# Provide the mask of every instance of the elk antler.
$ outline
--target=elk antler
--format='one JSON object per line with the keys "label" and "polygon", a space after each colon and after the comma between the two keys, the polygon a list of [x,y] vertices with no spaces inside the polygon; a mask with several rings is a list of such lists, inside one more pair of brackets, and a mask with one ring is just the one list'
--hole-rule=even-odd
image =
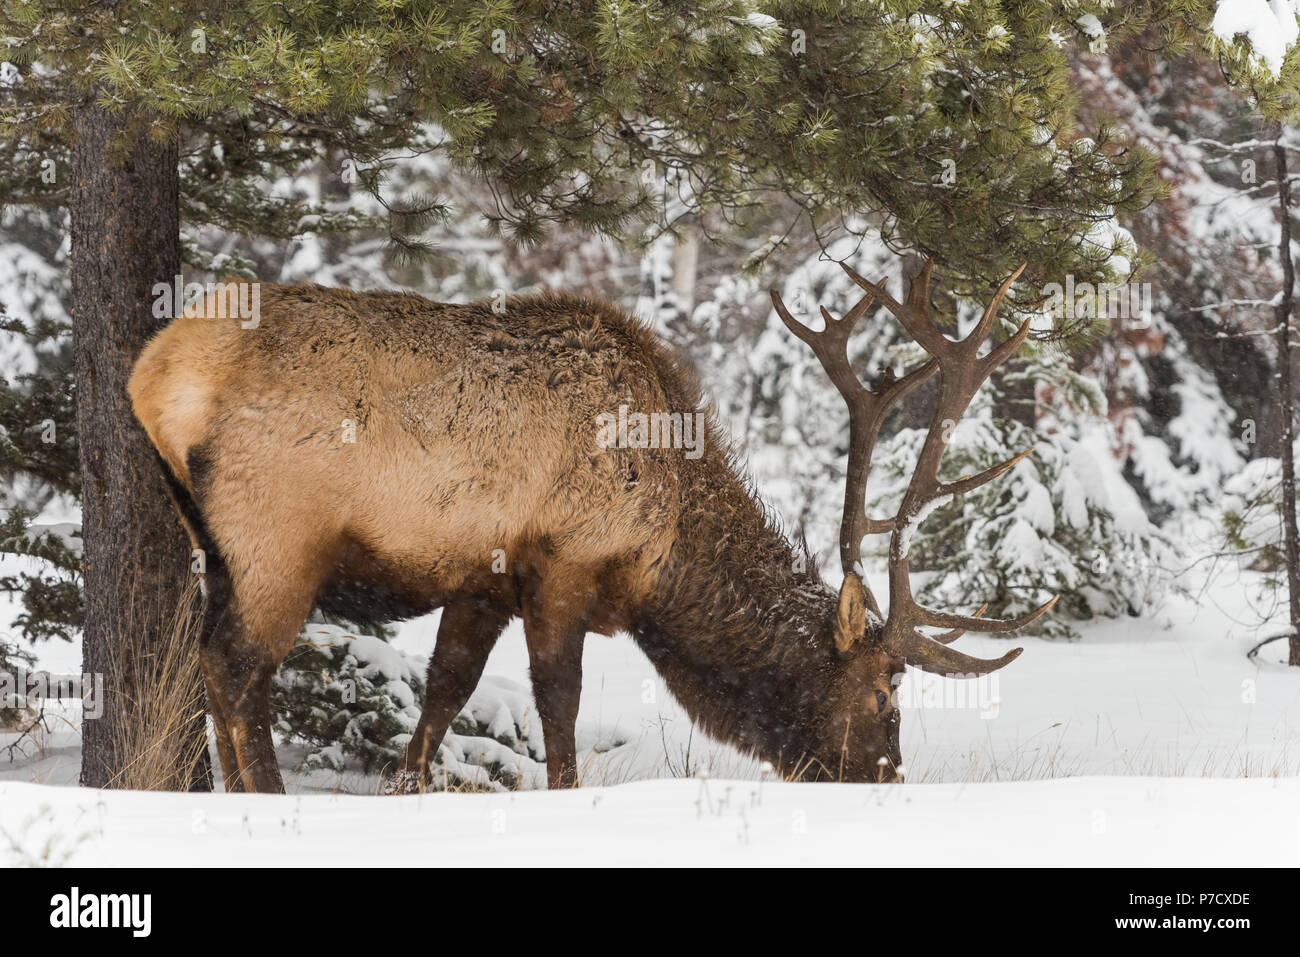
{"label": "elk antler", "polygon": [[[933,263],[927,260],[909,286],[903,303],[896,302],[880,283],[871,283],[842,262],[841,267],[867,295],[841,320],[834,319],[824,307],[825,331],[815,332],[793,318],[774,289],[770,295],[780,318],[795,335],[810,346],[849,407],[850,445],[840,545],[841,563],[847,580],[853,576],[865,534],[890,533],[889,572],[890,612],[880,631],[880,642],[891,655],[924,670],[947,675],[984,675],[1004,666],[1021,654],[1019,647],[994,660],[973,658],[947,646],[968,630],[991,633],[1009,633],[1029,624],[1051,609],[1057,598],[1014,620],[982,619],[986,606],[970,617],[942,612],[918,604],[911,592],[908,553],[910,538],[934,501],[972,490],[1006,473],[1032,452],[1032,448],[983,472],[948,483],[938,481],[938,472],[951,430],[988,376],[1020,347],[1030,331],[1027,319],[1014,334],[981,358],[976,355],[992,328],[1000,304],[1024,265],[1002,282],[973,331],[961,341],[947,338],[932,319],[929,291]],[[918,460],[897,512],[893,519],[870,519],[865,512],[865,491],[871,456],[881,423],[889,408],[937,371],[940,377],[939,395]],[[899,379],[888,370],[876,391],[859,382],[848,361],[847,342],[856,322],[878,301],[932,358]],[[949,632],[932,637],[917,631],[920,626],[945,627]],[[863,586],[867,603],[879,620],[881,613],[873,594]]]}
{"label": "elk antler", "polygon": [[[840,536],[840,558],[844,576],[855,575],[863,540],[867,534],[889,531],[893,526],[889,522],[871,520],[866,513],[865,500],[866,482],[873,450],[881,425],[889,409],[939,369],[939,363],[932,359],[897,379],[891,369],[884,374],[877,391],[864,386],[851,368],[847,350],[848,341],[857,323],[876,300],[875,287],[867,283],[871,290],[841,319],[836,319],[823,307],[819,307],[825,323],[824,331],[815,332],[792,316],[775,289],[770,292],[775,309],[786,326],[800,339],[809,345],[846,403],[849,415],[849,446],[846,486]],[[880,619],[882,612],[868,589],[865,595],[872,612]]]}

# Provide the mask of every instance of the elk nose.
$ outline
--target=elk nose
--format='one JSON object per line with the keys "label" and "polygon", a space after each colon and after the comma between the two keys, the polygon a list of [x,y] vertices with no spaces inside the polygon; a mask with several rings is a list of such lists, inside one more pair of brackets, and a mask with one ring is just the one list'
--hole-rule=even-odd
{"label": "elk nose", "polygon": [[887,693],[878,689],[875,693],[878,707],[878,713],[882,713],[887,710],[889,703],[889,697]]}

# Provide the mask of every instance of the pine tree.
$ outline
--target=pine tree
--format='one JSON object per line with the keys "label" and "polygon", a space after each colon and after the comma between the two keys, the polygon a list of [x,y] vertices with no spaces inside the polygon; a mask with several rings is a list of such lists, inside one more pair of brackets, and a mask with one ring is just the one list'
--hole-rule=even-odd
{"label": "pine tree", "polygon": [[[1295,317],[1296,277],[1293,235],[1293,199],[1289,155],[1292,147],[1287,134],[1300,116],[1300,54],[1296,53],[1297,12],[1291,3],[1274,4],[1268,11],[1234,0],[1219,7],[1213,23],[1215,38],[1210,44],[1212,52],[1218,53],[1229,84],[1242,92],[1265,122],[1261,137],[1271,160],[1279,230],[1275,245],[1282,279],[1273,302],[1274,377],[1278,427],[1275,442],[1280,460],[1278,501],[1281,532],[1279,545],[1286,586],[1289,623],[1289,665],[1300,668],[1300,518],[1297,514],[1296,481],[1296,452]],[[1230,536],[1240,536],[1229,514],[1228,529]]]}
{"label": "pine tree", "polygon": [[81,623],[81,599],[79,583],[79,542],[71,528],[34,526],[31,520],[55,498],[73,499],[78,491],[76,445],[60,439],[60,424],[71,420],[70,366],[61,220],[57,211],[11,207],[3,219],[5,239],[0,245],[0,347],[5,373],[0,395],[0,551],[40,560],[0,576],[0,590],[19,596],[23,609],[13,623],[22,642],[14,646],[0,639],[0,669],[7,660],[29,660],[26,643],[51,638],[70,640]]}
{"label": "pine tree", "polygon": [[[82,782],[102,787],[114,776],[114,725],[128,720],[133,689],[113,681],[122,657],[146,655],[183,595],[191,557],[172,515],[156,458],[126,406],[124,387],[132,360],[155,327],[154,288],[180,274],[184,256],[200,269],[213,266],[181,243],[181,224],[278,237],[384,224],[391,239],[412,254],[422,251],[421,231],[447,211],[441,195],[396,197],[384,191],[385,173],[401,153],[440,153],[492,183],[490,220],[508,238],[535,244],[556,221],[606,233],[654,234],[674,205],[725,210],[733,221],[761,220],[778,196],[793,218],[827,242],[852,214],[881,222],[888,243],[911,245],[943,262],[958,293],[975,293],[1023,259],[1038,278],[1070,270],[1082,278],[1108,278],[1111,249],[1085,242],[1097,223],[1142,205],[1151,194],[1150,159],[1103,130],[1076,137],[1067,69],[1068,41],[1096,42],[1091,26],[1110,9],[1106,0],[1054,4],[789,2],[770,4],[771,17],[750,1],[545,3],[357,0],[346,8],[321,0],[238,0],[226,4],[29,0],[0,6],[8,62],[1,82],[0,201],[69,209],[77,450],[83,518],[85,670],[109,675],[105,716],[86,727]],[[381,218],[267,191],[270,181],[302,170],[322,157],[362,186],[387,214]],[[74,421],[58,421],[63,441],[74,439]],[[205,787],[204,774],[177,786]]]}

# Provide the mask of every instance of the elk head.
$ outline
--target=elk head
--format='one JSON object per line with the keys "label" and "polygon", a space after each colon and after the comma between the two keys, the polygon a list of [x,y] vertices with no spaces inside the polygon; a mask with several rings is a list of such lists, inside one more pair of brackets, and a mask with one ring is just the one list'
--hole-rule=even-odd
{"label": "elk head", "polygon": [[[898,717],[892,694],[906,665],[946,677],[979,678],[1005,666],[1021,654],[1019,647],[994,660],[971,657],[950,646],[967,630],[1003,635],[1028,625],[1052,608],[1056,597],[1018,619],[992,620],[981,617],[988,605],[967,616],[924,607],[912,595],[909,568],[909,543],[917,527],[936,502],[976,488],[1003,475],[1032,452],[1032,448],[978,474],[941,483],[938,472],[951,430],[988,376],[1023,344],[1031,327],[1027,319],[1014,334],[980,357],[979,350],[992,330],[998,308],[1023,265],[1002,282],[972,332],[962,340],[949,339],[932,319],[929,290],[933,264],[927,260],[900,304],[878,283],[873,283],[840,264],[866,295],[841,319],[821,307],[825,330],[815,332],[792,316],[775,290],[770,291],[774,307],[789,330],[811,348],[847,405],[849,417],[849,454],[839,550],[844,577],[832,626],[836,656],[829,695],[823,705],[823,739],[812,750],[817,764],[805,776],[875,781],[899,779]],[[875,519],[866,513],[866,485],[873,449],[884,417],[895,404],[936,373],[939,378],[938,397],[918,459],[895,516]],[[847,344],[857,322],[876,303],[883,305],[930,358],[900,378],[889,368],[871,388],[863,384],[851,368]],[[889,534],[888,567],[889,609],[886,615],[860,575],[860,544],[867,534]],[[922,628],[946,629],[938,634],[922,632]]]}

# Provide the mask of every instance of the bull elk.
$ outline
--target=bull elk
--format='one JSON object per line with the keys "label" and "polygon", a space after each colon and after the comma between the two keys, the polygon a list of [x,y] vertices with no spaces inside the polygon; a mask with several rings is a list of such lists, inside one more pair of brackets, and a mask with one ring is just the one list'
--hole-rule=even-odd
{"label": "bull elk", "polygon": [[[551,787],[577,784],[575,732],[585,634],[628,631],[702,729],[803,779],[895,780],[900,760],[893,680],[907,664],[945,675],[982,676],[1012,661],[1018,648],[993,661],[968,657],[949,646],[964,628],[1005,634],[1038,618],[1052,603],[1007,622],[934,611],[912,600],[907,541],[930,503],[992,480],[1020,459],[947,484],[936,477],[949,431],[987,375],[1025,341],[1028,324],[982,358],[976,356],[1015,273],[1004,282],[969,338],[949,340],[930,317],[928,264],[901,303],[845,266],[866,295],[843,319],[827,318],[822,333],[801,325],[773,295],[780,317],[816,354],[849,408],[850,453],[839,551],[845,577],[838,596],[771,522],[712,422],[706,424],[707,455],[692,457],[670,448],[600,447],[595,422],[618,407],[696,413],[703,403],[690,378],[652,333],[613,305],[551,294],[510,299],[502,312],[483,304],[441,304],[407,294],[286,286],[263,286],[260,321],[251,330],[208,303],[171,322],[145,347],[129,383],[134,411],[172,474],[177,508],[196,549],[204,550],[207,604],[200,654],[227,789],[283,790],[270,732],[269,685],[313,604],[353,620],[393,620],[443,608],[422,715],[390,789],[422,788],[432,756],[481,676],[489,651],[511,617],[522,616]],[[933,423],[896,516],[867,518],[864,489],[873,445],[887,410],[935,373],[941,382]],[[850,332],[874,302],[884,305],[932,358],[914,371],[865,388],[851,369],[846,350]],[[856,572],[861,542],[868,533],[890,534],[888,616]],[[949,629],[932,638],[920,626]]]}

